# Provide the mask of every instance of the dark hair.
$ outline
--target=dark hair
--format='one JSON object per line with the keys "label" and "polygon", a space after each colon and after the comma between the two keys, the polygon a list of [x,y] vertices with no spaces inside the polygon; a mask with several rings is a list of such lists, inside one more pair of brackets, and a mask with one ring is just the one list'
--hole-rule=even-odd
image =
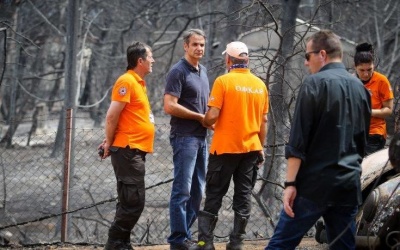
{"label": "dark hair", "polygon": [[137,65],[138,59],[141,58],[145,60],[146,60],[147,56],[147,49],[151,50],[150,46],[149,46],[144,43],[136,41],[134,41],[127,49],[127,64],[128,62],[127,70],[135,68]]}
{"label": "dark hair", "polygon": [[193,35],[199,35],[204,37],[205,40],[206,38],[206,36],[203,30],[197,29],[190,29],[186,31],[183,34],[183,39],[184,43],[189,44],[190,40],[190,37]]}
{"label": "dark hair", "polygon": [[328,54],[330,58],[342,58],[343,52],[342,46],[339,38],[335,33],[330,30],[321,30],[311,35],[307,40],[308,41],[312,41],[312,50],[314,51],[318,51],[325,50],[327,54]]}
{"label": "dark hair", "polygon": [[356,46],[356,51],[354,57],[354,65],[357,66],[364,63],[373,63],[374,61],[374,50],[372,45],[368,43],[364,42],[366,43],[362,43]]}
{"label": "dark hair", "polygon": [[[234,64],[248,64],[248,59],[241,59],[228,55],[230,59],[230,61]],[[244,54],[248,55],[246,53],[241,53],[240,55]]]}

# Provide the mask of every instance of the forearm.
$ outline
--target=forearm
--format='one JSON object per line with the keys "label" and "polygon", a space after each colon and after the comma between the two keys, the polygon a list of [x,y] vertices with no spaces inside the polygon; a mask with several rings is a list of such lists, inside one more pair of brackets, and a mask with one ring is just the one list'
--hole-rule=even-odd
{"label": "forearm", "polygon": [[106,119],[105,132],[105,139],[107,144],[112,145],[112,144],[114,140],[115,131],[116,131],[118,123],[114,121],[111,119]]}
{"label": "forearm", "polygon": [[263,117],[263,120],[260,127],[259,138],[262,146],[265,146],[265,142],[267,134],[267,117],[266,113]]}
{"label": "forearm", "polygon": [[206,114],[205,115],[203,122],[203,125],[206,126],[211,126],[216,123],[216,122],[218,118],[220,113],[220,109],[215,107],[210,107]]}
{"label": "forearm", "polygon": [[105,137],[106,142],[108,145],[112,145],[114,140],[115,133],[117,129],[120,115],[125,105],[124,103],[116,102],[112,102],[108,111],[107,112],[105,124]]}
{"label": "forearm", "polygon": [[299,158],[291,157],[289,158],[288,159],[287,164],[286,181],[291,182],[296,180],[297,174],[299,170],[301,163],[301,159]]}
{"label": "forearm", "polygon": [[205,116],[203,123],[204,126],[212,126],[214,123],[215,125],[215,123],[217,119],[213,119],[207,118]]}
{"label": "forearm", "polygon": [[385,119],[386,118],[392,114],[394,103],[393,99],[388,99],[390,100],[383,101],[382,104],[382,108],[378,109],[372,109],[371,112],[371,116],[373,117]]}
{"label": "forearm", "polygon": [[391,109],[388,107],[384,107],[380,109],[372,109],[371,115],[372,117],[381,118],[385,119],[386,118],[392,114],[392,109]]}
{"label": "forearm", "polygon": [[169,104],[169,106],[167,110],[166,108],[166,113],[170,115],[184,119],[196,120],[200,122],[202,122],[203,118],[204,118],[204,114],[201,114],[190,110],[179,104],[175,103],[176,104]]}

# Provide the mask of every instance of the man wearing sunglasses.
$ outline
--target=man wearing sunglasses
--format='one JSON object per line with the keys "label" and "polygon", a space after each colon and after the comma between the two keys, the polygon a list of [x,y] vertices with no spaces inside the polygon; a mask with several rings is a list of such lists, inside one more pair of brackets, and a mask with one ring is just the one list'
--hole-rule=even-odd
{"label": "man wearing sunglasses", "polygon": [[308,39],[306,44],[305,65],[312,74],[306,77],[299,92],[292,122],[289,141],[285,149],[285,156],[288,160],[282,212],[274,233],[266,249],[295,249],[303,237],[322,215],[326,226],[329,249],[355,249],[355,217],[358,207],[362,202],[360,177],[361,173],[361,162],[365,153],[365,146],[369,128],[369,123],[371,114],[369,94],[359,79],[347,72],[342,62],[342,48],[340,40],[332,31],[322,30],[315,33]]}

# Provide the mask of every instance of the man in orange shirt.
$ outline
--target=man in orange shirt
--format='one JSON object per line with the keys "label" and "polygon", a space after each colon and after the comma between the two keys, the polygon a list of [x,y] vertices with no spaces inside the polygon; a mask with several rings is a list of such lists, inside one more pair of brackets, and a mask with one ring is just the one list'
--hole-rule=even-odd
{"label": "man in orange shirt", "polygon": [[374,58],[375,60],[374,50],[371,44],[363,43],[356,46],[356,52],[354,56],[354,61],[357,77],[362,81],[364,85],[369,91],[371,95],[371,103],[372,109],[368,141],[366,147],[366,155],[370,154],[385,147],[387,134],[385,118],[389,117],[392,113],[393,109],[393,101],[394,95],[390,83],[385,75],[375,71]]}
{"label": "man in orange shirt", "polygon": [[116,207],[115,218],[109,230],[107,242],[105,246],[105,250],[118,249],[132,249],[130,242],[130,235],[131,231],[137,222],[144,208],[145,202],[145,157],[147,153],[152,153],[155,133],[154,119],[146,91],[146,82],[142,79],[152,71],[152,66],[154,62],[151,49],[148,45],[140,42],[135,42],[127,48],[127,71],[118,78],[113,87],[111,99],[111,103],[106,116],[105,133],[105,138],[103,142],[98,148],[103,151],[99,153],[102,159],[110,156],[117,182],[118,203]]}
{"label": "man in orange shirt", "polygon": [[228,44],[224,52],[226,67],[229,72],[215,80],[208,103],[209,109],[206,114],[203,123],[206,128],[215,125],[210,151],[206,181],[206,197],[203,211],[199,211],[198,224],[199,234],[196,249],[214,249],[213,240],[213,233],[218,217],[218,212],[222,204],[222,200],[228,190],[232,177],[235,185],[235,193],[233,197],[234,227],[225,249],[238,250],[243,249],[243,240],[245,236],[245,230],[251,211],[251,193],[256,181],[257,171],[264,161],[264,154],[263,147],[267,131],[268,93],[265,83],[259,78],[250,72],[248,65],[249,61],[248,48],[244,43],[236,41]]}

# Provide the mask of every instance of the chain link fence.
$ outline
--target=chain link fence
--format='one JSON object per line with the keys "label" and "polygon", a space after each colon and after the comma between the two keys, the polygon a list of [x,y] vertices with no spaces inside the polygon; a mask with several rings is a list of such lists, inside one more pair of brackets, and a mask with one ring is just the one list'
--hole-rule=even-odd
{"label": "chain link fence", "polygon": [[[65,201],[65,169],[66,163],[63,152],[54,154],[58,120],[39,120],[33,132],[31,120],[20,123],[13,137],[11,146],[0,145],[0,177],[2,185],[0,187],[0,245],[15,244],[25,246],[66,242],[76,244],[100,245],[105,243],[109,227],[114,217],[116,202],[116,182],[110,159],[100,160],[97,154],[97,147],[104,138],[104,128],[94,128],[89,118],[77,117],[73,133],[71,156],[71,163],[68,193],[68,209],[63,212],[62,205]],[[153,154],[146,156],[146,207],[131,235],[132,244],[153,245],[165,244],[169,233],[169,210],[168,206],[173,177],[172,150],[169,143],[169,125],[166,119],[156,124],[156,135]],[[267,238],[271,236],[280,208],[279,201],[282,190],[281,186],[262,178],[264,171],[260,168],[259,179],[254,189],[252,213],[247,228],[247,239]],[[233,226],[233,213],[232,208],[233,182],[229,191],[224,199],[215,233],[217,242],[226,241]],[[0,120],[0,134],[5,134],[8,125]],[[261,190],[270,185],[268,199],[264,199]],[[197,238],[197,221],[192,228],[193,237]],[[66,230],[66,238],[62,240],[62,230]],[[63,229],[63,215],[67,223]],[[279,204],[272,207],[267,204]],[[278,180],[279,176],[272,179]]]}
{"label": "chain link fence", "polygon": [[[58,152],[57,138],[61,137],[65,141],[68,129],[59,129],[60,119],[51,117],[60,117],[59,113],[51,115],[41,115],[44,107],[38,106],[32,116],[37,118],[20,121],[11,141],[6,137],[13,122],[0,121],[0,247],[12,245],[29,246],[62,243],[101,245],[107,240],[108,229],[113,219],[117,200],[116,183],[110,159],[100,160],[96,149],[104,137],[104,127],[94,127],[95,122],[84,111],[75,116],[75,123],[72,129],[72,148],[68,153],[64,144]],[[169,117],[157,117],[156,122],[156,134],[153,153],[146,156],[146,205],[142,215],[131,235],[132,243],[138,245],[158,245],[165,244],[170,231],[169,224],[169,200],[173,177],[172,151],[169,141]],[[252,213],[248,223],[246,236],[247,240],[264,239],[271,237],[281,209],[282,181],[286,169],[278,163],[271,164],[267,162],[259,171],[259,177],[253,191],[253,202]],[[224,198],[215,232],[215,242],[226,242],[233,225],[234,214],[232,210],[233,182]],[[279,157],[275,150],[285,145],[266,145],[265,154],[271,158]],[[65,180],[65,168],[69,164],[70,179]],[[197,222],[192,227],[193,236],[197,239]],[[398,98],[396,100],[395,117],[398,117]],[[307,235],[312,236],[315,232],[313,228]],[[66,153],[72,156],[66,161]],[[207,139],[210,143],[211,136]]]}

